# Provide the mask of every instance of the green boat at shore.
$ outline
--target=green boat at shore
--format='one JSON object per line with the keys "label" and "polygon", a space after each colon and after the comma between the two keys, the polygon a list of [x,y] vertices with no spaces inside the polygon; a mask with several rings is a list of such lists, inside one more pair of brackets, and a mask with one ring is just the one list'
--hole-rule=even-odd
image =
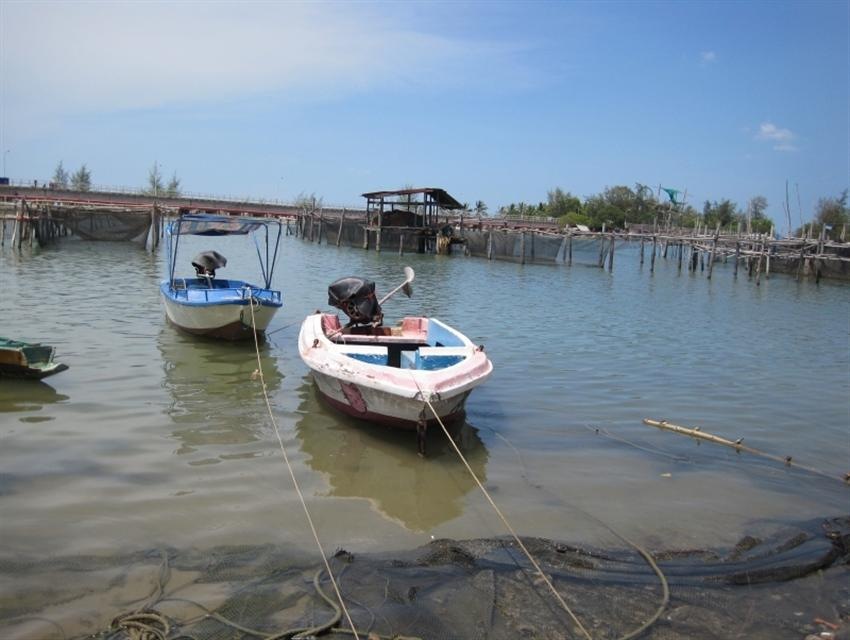
{"label": "green boat at shore", "polygon": [[38,343],[29,343],[0,337],[0,377],[40,379],[68,369],[68,365],[54,362],[55,347]]}

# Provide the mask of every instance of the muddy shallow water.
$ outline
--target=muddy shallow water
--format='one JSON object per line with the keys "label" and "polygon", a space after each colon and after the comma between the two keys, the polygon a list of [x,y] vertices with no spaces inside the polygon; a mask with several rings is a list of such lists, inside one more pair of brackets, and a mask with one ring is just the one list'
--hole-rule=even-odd
{"label": "muddy shallow water", "polygon": [[[850,456],[850,287],[774,276],[757,286],[719,263],[710,281],[658,259],[654,275],[639,266],[634,248],[618,248],[614,274],[594,267],[596,250],[576,251],[573,267],[522,266],[476,259],[406,255],[311,245],[289,237],[274,281],[284,292],[284,304],[259,355],[276,422],[325,549],[364,554],[404,554],[438,539],[493,539],[507,532],[452,449],[437,433],[430,434],[427,459],[417,456],[414,438],[343,418],[321,404],[295,346],[299,322],[310,311],[327,308],[326,286],[341,275],[366,275],[384,292],[401,283],[406,263],[416,270],[413,299],[395,298],[385,306],[388,319],[416,313],[435,315],[483,344],[495,365],[494,376],[471,395],[458,441],[471,467],[520,535],[600,548],[623,549],[622,536],[650,550],[732,549],[746,536],[769,537],[790,524],[847,515],[850,493],[840,480]],[[0,336],[53,343],[70,370],[39,383],[0,380],[0,559],[0,597],[9,616],[24,584],[43,587],[43,614],[63,598],[44,558],[124,558],[163,548],[194,556],[234,546],[283,550],[307,571],[321,562],[280,450],[256,377],[257,357],[252,347],[203,342],[182,335],[166,324],[157,296],[164,258],[120,244],[63,241],[57,248],[19,254],[4,246],[0,253]],[[694,426],[818,468],[827,478],[655,430],[641,423],[648,417]],[[224,276],[255,278],[253,249],[203,245],[228,255]],[[138,569],[148,587],[159,556]],[[786,592],[776,585],[757,588],[766,597]],[[120,580],[120,561],[106,580]],[[258,581],[267,576],[261,563],[254,566]]]}

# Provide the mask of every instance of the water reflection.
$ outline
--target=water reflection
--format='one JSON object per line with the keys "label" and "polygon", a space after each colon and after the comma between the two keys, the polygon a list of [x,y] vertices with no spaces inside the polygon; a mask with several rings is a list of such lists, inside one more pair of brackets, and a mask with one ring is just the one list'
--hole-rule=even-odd
{"label": "water reflection", "polygon": [[[47,405],[68,401],[69,396],[59,393],[51,386],[42,381],[32,380],[22,380],[7,378],[0,378],[0,413],[11,412],[39,412]],[[26,416],[19,418],[25,422],[35,422],[51,420],[54,416],[39,416]]]}
{"label": "water reflection", "polygon": [[[378,511],[412,531],[426,531],[463,514],[463,497],[477,486],[439,427],[429,429],[426,458],[418,457],[414,432],[395,430],[342,416],[324,407],[318,398],[311,379],[307,377],[298,392],[301,399],[296,433],[307,456],[306,463],[314,470],[326,474],[330,485],[329,495],[340,497],[357,497],[369,499]],[[478,478],[485,482],[488,453],[476,429],[467,422],[451,429],[454,440]]]}
{"label": "water reflection", "polygon": [[[234,344],[200,339],[181,334],[172,327],[166,325],[158,336],[158,347],[163,356],[164,384],[172,399],[166,413],[176,425],[172,435],[182,443],[177,454],[192,454],[203,447],[219,454],[215,458],[193,459],[189,464],[204,464],[230,458],[254,457],[261,452],[248,446],[262,438],[261,428],[267,421],[267,414],[262,392],[261,382],[257,374],[257,360],[253,344],[243,343]],[[267,389],[270,396],[279,388],[283,377],[268,344],[260,344],[260,359]]]}

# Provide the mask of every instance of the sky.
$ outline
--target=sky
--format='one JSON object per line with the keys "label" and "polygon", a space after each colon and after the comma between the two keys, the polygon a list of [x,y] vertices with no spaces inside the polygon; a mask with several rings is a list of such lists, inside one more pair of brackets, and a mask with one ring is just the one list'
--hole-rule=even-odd
{"label": "sky", "polygon": [[557,186],[584,199],[614,185],[679,188],[699,211],[705,201],[733,200],[742,211],[755,195],[767,198],[769,215],[784,229],[787,184],[793,227],[810,218],[819,198],[837,197],[850,186],[850,0],[765,1],[427,2],[63,2],[0,0],[0,147],[3,173],[15,181],[50,180],[59,162],[71,173],[85,163],[96,186],[143,188],[155,163],[167,179],[176,174],[185,193],[292,201],[300,195],[314,195],[328,205],[364,206],[363,192],[410,187],[442,187],[461,202],[485,201],[491,213],[512,202],[540,202]]}

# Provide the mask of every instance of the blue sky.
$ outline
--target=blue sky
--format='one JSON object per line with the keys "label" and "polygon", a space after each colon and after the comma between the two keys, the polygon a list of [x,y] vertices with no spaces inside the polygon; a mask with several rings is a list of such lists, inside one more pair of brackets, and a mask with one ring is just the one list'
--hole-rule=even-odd
{"label": "blue sky", "polygon": [[344,3],[220,2],[4,2],[0,2],[0,141],[5,171],[14,180],[48,180],[60,159],[71,172],[85,162],[96,185],[143,187],[154,161],[168,177],[175,172],[187,192],[288,200],[311,192],[330,204],[360,205],[362,192],[411,186],[441,186],[463,202],[485,201],[492,213],[509,202],[545,200],[547,191],[558,186],[583,198],[610,186],[643,184],[687,189],[688,202],[701,209],[704,200],[732,199],[742,209],[756,194],[768,198],[768,213],[783,226],[786,179],[790,185],[794,226],[801,217],[808,219],[819,197],[834,197],[850,186],[850,2],[845,0],[794,2],[348,2]]}

